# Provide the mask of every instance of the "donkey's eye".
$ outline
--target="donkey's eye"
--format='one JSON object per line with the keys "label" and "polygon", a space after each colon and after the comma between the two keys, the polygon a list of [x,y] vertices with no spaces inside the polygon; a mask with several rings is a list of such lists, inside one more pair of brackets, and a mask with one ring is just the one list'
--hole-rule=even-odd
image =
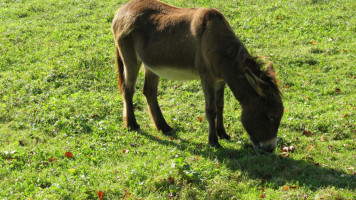
{"label": "donkey's eye", "polygon": [[274,122],[276,119],[276,117],[269,115],[266,117],[272,122]]}

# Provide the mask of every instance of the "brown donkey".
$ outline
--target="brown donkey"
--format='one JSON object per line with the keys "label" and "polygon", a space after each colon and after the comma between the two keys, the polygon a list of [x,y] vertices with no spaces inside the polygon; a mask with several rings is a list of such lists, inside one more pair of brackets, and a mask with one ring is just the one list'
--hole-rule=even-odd
{"label": "brown donkey", "polygon": [[159,77],[176,80],[191,80],[200,78],[205,97],[205,107],[206,115],[209,125],[209,145],[220,148],[218,138],[230,139],[225,130],[223,123],[224,89],[226,83],[242,106],[241,122],[249,135],[255,149],[262,149],[267,152],[271,152],[276,148],[278,128],[283,114],[283,105],[274,75],[273,69],[263,71],[260,64],[252,57],[236,35],[223,15],[218,10],[205,8],[189,9],[176,8],[156,0],[132,0],[119,8],[113,20],[112,29],[117,49],[118,80],[124,103],[124,120],[127,127],[132,130],[139,129],[134,113],[133,98],[136,80],[142,62],[145,70],[145,79],[143,92],[147,100],[150,114],[157,128],[165,133],[171,132],[172,128],[168,125],[163,116],[157,101],[157,90],[159,82]]}

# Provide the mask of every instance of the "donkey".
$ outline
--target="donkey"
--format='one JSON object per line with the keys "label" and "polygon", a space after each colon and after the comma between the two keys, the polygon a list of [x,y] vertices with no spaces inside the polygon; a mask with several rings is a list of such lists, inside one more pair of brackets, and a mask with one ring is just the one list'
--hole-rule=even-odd
{"label": "donkey", "polygon": [[260,149],[266,152],[271,152],[276,148],[278,128],[283,114],[283,105],[280,92],[276,83],[274,69],[262,70],[258,60],[251,56],[245,47],[235,34],[225,17],[217,9],[199,8],[185,9],[171,6],[157,0],[131,0],[118,9],[112,23],[112,31],[116,46],[116,61],[118,69],[118,85],[122,95],[124,104],[124,109],[123,113],[125,125],[131,130],[136,130],[140,128],[136,121],[134,113],[133,98],[135,90],[135,85],[140,67],[143,62],[145,77],[143,91],[147,101],[150,114],[156,128],[164,133],[169,133],[173,130],[167,123],[163,116],[157,100],[157,90],[159,82],[159,77],[174,80],[185,80],[200,79],[205,98],[205,107],[206,117],[209,124],[209,132],[208,143],[214,147],[220,147],[219,138],[230,140],[230,136],[226,133],[223,123],[224,89],[227,84],[242,107],[241,119],[243,126],[247,132],[255,150]]}

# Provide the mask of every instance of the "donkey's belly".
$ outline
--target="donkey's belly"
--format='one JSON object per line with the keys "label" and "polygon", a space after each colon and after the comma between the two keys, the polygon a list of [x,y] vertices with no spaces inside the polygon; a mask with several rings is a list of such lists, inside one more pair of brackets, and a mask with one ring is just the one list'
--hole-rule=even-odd
{"label": "donkey's belly", "polygon": [[184,68],[172,66],[157,66],[153,67],[145,66],[157,75],[162,78],[173,80],[192,80],[201,78],[199,76],[199,75],[198,71],[194,68],[184,67]]}

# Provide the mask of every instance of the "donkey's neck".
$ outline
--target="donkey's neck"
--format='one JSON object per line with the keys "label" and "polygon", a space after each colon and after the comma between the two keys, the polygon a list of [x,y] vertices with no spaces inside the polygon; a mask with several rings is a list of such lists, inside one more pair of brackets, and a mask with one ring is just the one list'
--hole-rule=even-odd
{"label": "donkey's neck", "polygon": [[231,69],[227,72],[222,74],[225,81],[233,93],[235,97],[240,103],[243,106],[248,104],[253,99],[258,98],[258,94],[254,91],[245,77],[245,75],[243,71],[236,68],[235,69]]}

